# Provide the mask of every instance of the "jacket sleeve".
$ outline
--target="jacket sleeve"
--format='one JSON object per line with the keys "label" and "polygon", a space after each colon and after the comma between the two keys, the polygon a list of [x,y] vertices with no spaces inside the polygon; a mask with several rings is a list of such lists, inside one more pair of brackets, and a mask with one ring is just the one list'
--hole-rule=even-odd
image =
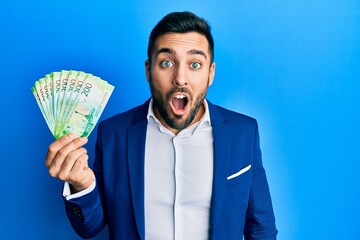
{"label": "jacket sleeve", "polygon": [[101,141],[99,137],[99,130],[98,133],[98,138],[96,143],[95,156],[94,170],[96,182],[95,188],[89,193],[80,197],[74,198],[67,201],[64,197],[66,213],[71,224],[76,233],[81,237],[86,239],[95,237],[106,225],[106,220],[104,207],[101,200],[101,196],[103,187],[102,174],[102,166]]}
{"label": "jacket sleeve", "polygon": [[275,219],[268,185],[264,168],[262,163],[259,136],[257,122],[256,124],[255,131],[253,171],[253,175],[250,192],[249,199],[249,203],[246,215],[246,219],[244,233],[245,239],[248,240],[258,239],[265,240],[275,240],[277,235],[277,230],[275,224]]}
{"label": "jacket sleeve", "polygon": [[71,224],[76,233],[83,238],[87,239],[94,237],[102,230],[105,225],[102,207],[101,205],[99,193],[96,186],[95,189],[89,193],[83,196],[69,200],[66,200],[64,197],[66,213]]}

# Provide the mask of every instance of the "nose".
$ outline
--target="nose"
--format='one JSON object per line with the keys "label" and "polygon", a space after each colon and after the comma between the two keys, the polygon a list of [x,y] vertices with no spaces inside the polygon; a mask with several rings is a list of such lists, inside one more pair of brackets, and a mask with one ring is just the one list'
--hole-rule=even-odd
{"label": "nose", "polygon": [[178,66],[176,69],[173,80],[173,84],[176,86],[181,87],[185,86],[189,83],[188,82],[186,71],[186,68],[181,66]]}

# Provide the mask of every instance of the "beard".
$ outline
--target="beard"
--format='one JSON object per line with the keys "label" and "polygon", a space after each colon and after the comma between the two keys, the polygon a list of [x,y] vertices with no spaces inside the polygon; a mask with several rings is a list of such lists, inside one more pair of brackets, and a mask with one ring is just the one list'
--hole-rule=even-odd
{"label": "beard", "polygon": [[162,118],[169,127],[180,131],[188,127],[192,123],[200,109],[203,104],[205,98],[207,93],[208,88],[208,84],[202,92],[197,96],[195,96],[195,104],[191,107],[186,115],[179,116],[172,114],[171,107],[170,109],[169,103],[172,97],[176,93],[185,93],[189,94],[190,99],[188,99],[189,104],[193,103],[194,97],[187,88],[175,87],[170,90],[163,98],[163,96],[153,83],[151,76],[149,78],[149,82],[151,93],[153,99],[153,103]]}

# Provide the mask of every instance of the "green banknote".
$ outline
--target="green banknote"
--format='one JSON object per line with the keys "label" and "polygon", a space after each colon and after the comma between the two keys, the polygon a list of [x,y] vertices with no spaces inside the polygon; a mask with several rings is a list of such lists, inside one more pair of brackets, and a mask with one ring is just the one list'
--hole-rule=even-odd
{"label": "green banknote", "polygon": [[80,71],[68,70],[59,71],[48,74],[36,81],[31,89],[36,101],[45,120],[51,132],[56,139],[70,132],[77,136],[89,136],[99,119],[115,87],[106,81],[94,75]]}

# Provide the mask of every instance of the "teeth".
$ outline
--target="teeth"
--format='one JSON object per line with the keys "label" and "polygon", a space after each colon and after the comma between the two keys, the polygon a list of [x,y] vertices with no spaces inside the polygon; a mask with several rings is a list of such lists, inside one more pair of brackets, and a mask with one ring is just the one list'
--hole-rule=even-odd
{"label": "teeth", "polygon": [[185,95],[176,95],[175,98],[180,99],[182,99],[186,97]]}

